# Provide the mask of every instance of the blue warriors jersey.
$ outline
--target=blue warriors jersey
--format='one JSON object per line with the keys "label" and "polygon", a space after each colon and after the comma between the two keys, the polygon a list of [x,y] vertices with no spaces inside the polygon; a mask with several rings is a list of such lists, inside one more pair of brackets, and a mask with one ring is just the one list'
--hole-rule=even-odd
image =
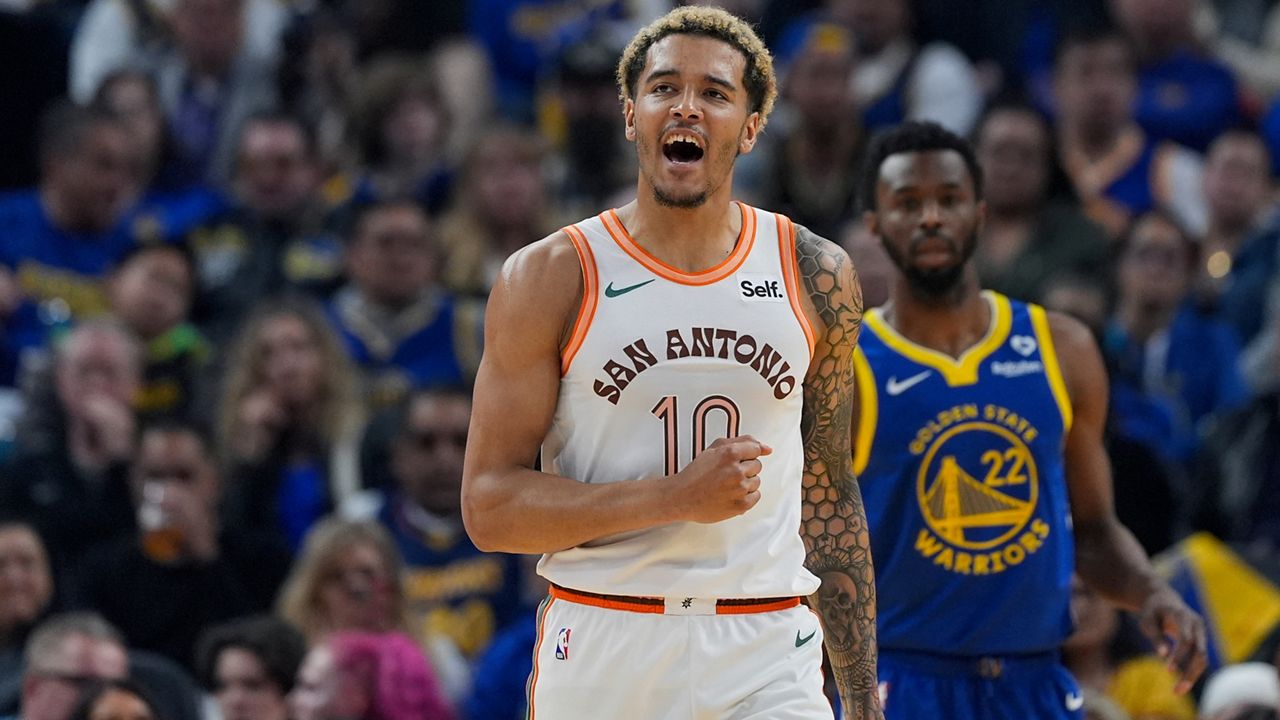
{"label": "blue warriors jersey", "polygon": [[889,326],[878,309],[869,312],[854,360],[860,406],[854,455],[869,524],[878,591],[878,641],[883,649],[956,655],[994,655],[1036,653],[1055,649],[1070,631],[1069,592],[1074,556],[1062,451],[1072,413],[1043,309],[985,291],[992,318],[986,337],[956,359],[910,342]]}
{"label": "blue warriors jersey", "polygon": [[99,234],[71,233],[54,226],[36,190],[0,195],[0,263],[14,273],[22,292],[38,306],[42,319],[49,325],[105,313],[108,307],[101,283],[114,264],[130,250],[135,243],[125,223],[110,231]]}
{"label": "blue warriors jersey", "polygon": [[367,377],[367,399],[372,407],[378,408],[391,406],[412,389],[440,385],[459,385],[470,379],[474,368],[478,366],[482,343],[482,305],[442,294],[418,305],[406,312],[395,328],[403,334],[393,337],[371,322],[355,304],[343,302],[343,294],[329,304],[329,312],[351,358]]}
{"label": "blue warriors jersey", "polygon": [[425,644],[433,637],[447,637],[467,659],[474,660],[487,648],[495,633],[516,618],[520,610],[521,572],[518,555],[483,552],[477,549],[465,532],[457,531],[434,535],[417,528],[409,518],[409,506],[404,499],[394,495],[380,509],[377,519],[391,534],[405,563],[404,594],[412,633]]}

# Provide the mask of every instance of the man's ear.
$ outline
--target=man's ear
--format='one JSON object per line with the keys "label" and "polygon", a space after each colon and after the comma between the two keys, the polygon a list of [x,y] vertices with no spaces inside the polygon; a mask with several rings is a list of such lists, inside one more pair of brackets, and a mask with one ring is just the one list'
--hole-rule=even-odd
{"label": "man's ear", "polygon": [[635,106],[634,101],[630,98],[626,98],[623,103],[624,125],[624,131],[626,139],[633,142],[636,140],[635,113]]}
{"label": "man's ear", "polygon": [[739,147],[738,149],[740,154],[746,154],[750,152],[758,140],[762,124],[761,117],[759,112],[753,112],[747,119],[740,136]]}

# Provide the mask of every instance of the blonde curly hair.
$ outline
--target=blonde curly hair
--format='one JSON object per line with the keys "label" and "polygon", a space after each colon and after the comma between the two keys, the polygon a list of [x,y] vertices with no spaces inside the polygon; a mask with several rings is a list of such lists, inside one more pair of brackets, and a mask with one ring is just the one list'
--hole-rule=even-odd
{"label": "blonde curly hair", "polygon": [[698,6],[687,6],[676,8],[639,31],[623,51],[616,70],[616,78],[621,100],[634,98],[637,82],[646,62],[649,49],[656,43],[670,35],[681,34],[705,36],[724,42],[741,52],[745,59],[744,82],[748,94],[750,111],[759,113],[761,129],[765,125],[774,105],[777,94],[777,83],[771,54],[754,30],[746,21],[719,8]]}

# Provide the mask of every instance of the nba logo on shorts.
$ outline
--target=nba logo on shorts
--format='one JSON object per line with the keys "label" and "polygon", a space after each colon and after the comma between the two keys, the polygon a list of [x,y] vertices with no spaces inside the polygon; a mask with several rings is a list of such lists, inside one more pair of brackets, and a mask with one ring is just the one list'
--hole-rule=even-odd
{"label": "nba logo on shorts", "polygon": [[567,660],[569,657],[569,644],[571,628],[561,628],[558,633],[555,649],[555,657],[559,660]]}

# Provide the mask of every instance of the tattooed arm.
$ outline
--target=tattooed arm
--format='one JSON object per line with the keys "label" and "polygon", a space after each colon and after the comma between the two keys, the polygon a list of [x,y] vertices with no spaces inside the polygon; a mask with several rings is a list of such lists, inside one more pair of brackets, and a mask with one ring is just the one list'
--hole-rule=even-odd
{"label": "tattooed arm", "polygon": [[822,620],[829,660],[834,672],[847,719],[881,718],[876,679],[876,608],[874,576],[866,519],[857,479],[852,472],[850,426],[853,403],[853,353],[862,320],[863,300],[856,274],[846,251],[802,227],[795,228],[798,269],[810,302],[805,307],[816,336],[814,356],[805,380],[802,428],[805,458],[801,533],[807,549],[806,566],[822,580],[820,589],[810,600]]}

